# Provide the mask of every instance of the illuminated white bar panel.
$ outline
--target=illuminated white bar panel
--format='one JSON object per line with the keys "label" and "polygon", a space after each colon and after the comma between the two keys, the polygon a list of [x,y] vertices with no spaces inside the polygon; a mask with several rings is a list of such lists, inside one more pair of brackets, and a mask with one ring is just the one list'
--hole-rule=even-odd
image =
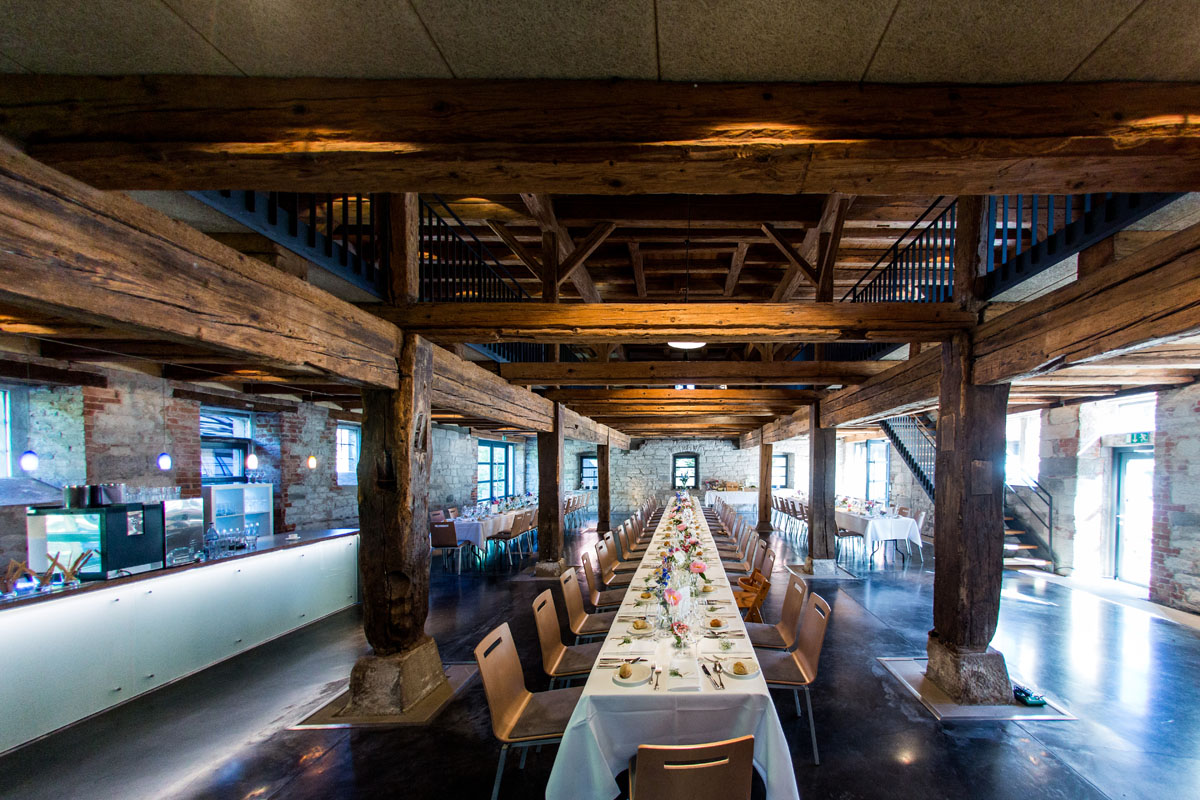
{"label": "illuminated white bar panel", "polygon": [[246,650],[357,602],[358,535],[351,535],[197,567],[124,584],[0,610],[0,753]]}

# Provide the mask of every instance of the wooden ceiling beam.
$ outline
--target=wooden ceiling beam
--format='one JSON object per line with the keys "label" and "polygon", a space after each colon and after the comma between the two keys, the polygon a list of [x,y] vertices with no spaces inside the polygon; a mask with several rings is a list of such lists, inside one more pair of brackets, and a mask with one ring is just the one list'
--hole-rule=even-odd
{"label": "wooden ceiling beam", "polygon": [[603,194],[805,192],[855,191],[860,194],[976,194],[1121,191],[1189,191],[1200,183],[1200,85],[1193,83],[1090,83],[990,86],[752,83],[704,84],[640,81],[384,80],[191,76],[66,77],[11,75],[0,86],[0,131],[27,143],[32,155],[102,189],[225,189],[232,186],[285,191],[414,191],[478,193],[524,191]]}
{"label": "wooden ceiling beam", "polygon": [[486,223],[489,227],[513,253],[523,265],[527,267],[537,281],[541,282],[544,270],[541,261],[530,252],[513,234],[504,223],[496,220],[487,220]]}
{"label": "wooden ceiling beam", "polygon": [[401,327],[440,342],[480,343],[510,341],[575,344],[610,342],[664,343],[680,339],[710,342],[841,341],[877,341],[884,342],[939,341],[973,326],[975,317],[951,304],[915,303],[815,303],[743,304],[731,303],[651,304],[552,304],[530,303],[419,303],[402,306],[378,306],[371,309]]}
{"label": "wooden ceiling beam", "polygon": [[725,282],[723,295],[726,297],[731,297],[736,287],[742,271],[744,267],[749,248],[748,243],[738,243],[731,260],[731,265]]}
{"label": "wooden ceiling beam", "polygon": [[[573,252],[575,246],[568,229],[557,221],[550,196],[543,194],[527,193],[520,195],[532,218],[537,222],[543,233],[550,232],[555,234],[557,244],[559,264],[563,263]],[[600,303],[602,300],[587,269],[575,269],[570,280],[585,303]]]}
{"label": "wooden ceiling beam", "polygon": [[506,363],[500,365],[500,376],[517,385],[618,385],[667,386],[682,384],[705,385],[747,384],[770,385],[848,385],[858,383],[891,368],[891,363],[875,361],[847,362],[792,362],[654,361],[649,362],[579,363]]}
{"label": "wooden ceiling beam", "polygon": [[599,224],[577,245],[570,252],[559,264],[559,279],[560,284],[571,278],[574,273],[582,267],[587,258],[600,246],[616,227],[615,223],[608,222]]}
{"label": "wooden ceiling beam", "polygon": [[808,258],[802,255],[769,223],[764,223],[759,227],[767,237],[779,250],[784,256],[790,265],[772,298],[772,302],[780,302],[791,297],[796,290],[803,275],[814,287],[819,285],[820,279],[816,268],[810,263]]}
{"label": "wooden ceiling beam", "polygon": [[118,193],[102,192],[59,173],[0,141],[0,300],[41,313],[63,315],[92,324],[117,326],[173,342],[210,348],[219,355],[241,357],[270,368],[309,371],[370,386],[393,387],[397,381],[396,351],[399,333],[394,326],[318,288],[239,253]]}
{"label": "wooden ceiling beam", "polygon": [[635,242],[629,242],[628,247],[630,258],[630,263],[633,273],[635,289],[639,298],[645,298],[647,295],[647,291],[643,257],[639,244]]}
{"label": "wooden ceiling beam", "polygon": [[635,389],[587,389],[553,390],[543,393],[547,398],[561,402],[603,402],[607,401],[658,402],[676,401],[685,402],[717,402],[730,401],[753,402],[787,402],[798,404],[810,402],[820,397],[822,393],[805,390],[796,390],[761,388],[753,389],[704,389],[686,390],[639,388]]}

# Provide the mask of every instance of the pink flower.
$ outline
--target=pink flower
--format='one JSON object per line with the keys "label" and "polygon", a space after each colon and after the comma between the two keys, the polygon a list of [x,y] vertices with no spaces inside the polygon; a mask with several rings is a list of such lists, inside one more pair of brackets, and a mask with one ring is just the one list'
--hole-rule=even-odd
{"label": "pink flower", "polygon": [[699,539],[693,536],[687,540],[687,543],[692,546],[699,544]]}
{"label": "pink flower", "polygon": [[700,560],[696,560],[691,563],[690,568],[690,572],[700,574],[706,572],[706,566],[705,562]]}
{"label": "pink flower", "polygon": [[687,530],[687,526],[685,524],[681,523],[677,526],[677,531],[678,529],[681,533],[682,532]]}
{"label": "pink flower", "polygon": [[683,621],[677,621],[672,624],[672,630],[675,635],[682,636],[688,632],[689,628]]}
{"label": "pink flower", "polygon": [[682,597],[679,591],[672,588],[667,588],[663,594],[663,599],[673,606],[677,606],[681,602]]}

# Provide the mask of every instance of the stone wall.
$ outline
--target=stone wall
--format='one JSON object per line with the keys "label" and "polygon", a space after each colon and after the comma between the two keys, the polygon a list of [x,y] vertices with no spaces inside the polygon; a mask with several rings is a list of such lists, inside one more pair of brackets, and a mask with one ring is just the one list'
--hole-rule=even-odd
{"label": "stone wall", "polygon": [[[466,429],[454,426],[434,425],[433,436],[429,502],[431,508],[451,506],[461,507],[476,502],[478,477],[477,468],[478,443],[482,440]],[[512,445],[512,463],[513,493],[522,494],[527,490],[537,493],[536,439],[526,440],[514,437],[506,443]]]}
{"label": "stone wall", "polygon": [[[1042,410],[1041,417],[1038,480],[1054,498],[1053,520],[1054,532],[1054,555],[1057,568],[1067,574],[1074,569],[1075,521],[1075,500],[1079,475],[1078,457],[1080,429],[1080,405]],[[1016,515],[1044,546],[1049,544],[1042,535],[1043,529],[1027,516],[1024,510],[1013,508]]]}
{"label": "stone wall", "polygon": [[[282,512],[276,519],[276,530],[288,531],[310,528],[349,527],[358,524],[357,485],[338,486],[336,470],[336,420],[325,407],[302,403],[296,413],[281,413],[282,427],[279,462],[280,482],[277,486]],[[316,469],[309,469],[307,462],[309,455],[317,456]]]}
{"label": "stone wall", "polygon": [[36,476],[38,480],[57,486],[83,484],[87,479],[87,468],[83,418],[83,390],[79,387],[57,387],[39,386],[28,389],[27,417],[28,423],[27,433],[28,439],[23,447],[14,440],[13,449],[19,453],[31,448],[39,454],[39,466]]}
{"label": "stone wall", "polygon": [[1200,409],[1200,386],[1193,385],[1159,394],[1156,411],[1154,505],[1150,598],[1156,602],[1192,612],[1200,612],[1200,429],[1196,426]]}
{"label": "stone wall", "polygon": [[919,520],[922,513],[926,516],[921,523],[921,535],[932,541],[934,526],[934,504],[922,487],[911,470],[892,446],[889,458],[889,502],[898,507],[906,507],[911,509],[913,517]]}

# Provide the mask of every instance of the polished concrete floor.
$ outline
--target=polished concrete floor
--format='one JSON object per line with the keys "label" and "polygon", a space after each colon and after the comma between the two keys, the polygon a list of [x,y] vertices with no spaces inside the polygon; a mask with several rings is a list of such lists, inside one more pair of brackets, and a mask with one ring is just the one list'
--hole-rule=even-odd
{"label": "polished concrete floor", "polygon": [[[1032,576],[1006,573],[997,648],[1004,652],[1014,673],[1068,707],[1078,721],[938,723],[884,671],[876,657],[922,655],[931,617],[933,553],[927,546],[924,564],[882,560],[848,564],[860,580],[813,582],[834,609],[813,697],[823,764],[811,765],[806,723],[796,717],[789,694],[777,697],[780,718],[793,747],[796,775],[803,798],[1200,798],[1200,634],[1182,625]],[[429,727],[385,730],[286,730],[336,691],[365,645],[357,610],[347,611],[0,758],[0,798],[425,798],[488,797],[497,755],[482,687],[476,682]],[[544,585],[505,574],[446,574],[435,560],[429,632],[436,637],[444,660],[469,660],[475,643],[498,622],[509,621],[513,628],[531,691],[545,689],[530,604]],[[501,790],[502,798],[540,798],[556,752],[550,749],[531,755],[523,771],[510,762]],[[776,534],[779,570],[804,555],[787,537]],[[575,531],[568,537],[571,556],[594,541],[594,534]],[[779,598],[771,597],[765,616],[777,619]]]}

